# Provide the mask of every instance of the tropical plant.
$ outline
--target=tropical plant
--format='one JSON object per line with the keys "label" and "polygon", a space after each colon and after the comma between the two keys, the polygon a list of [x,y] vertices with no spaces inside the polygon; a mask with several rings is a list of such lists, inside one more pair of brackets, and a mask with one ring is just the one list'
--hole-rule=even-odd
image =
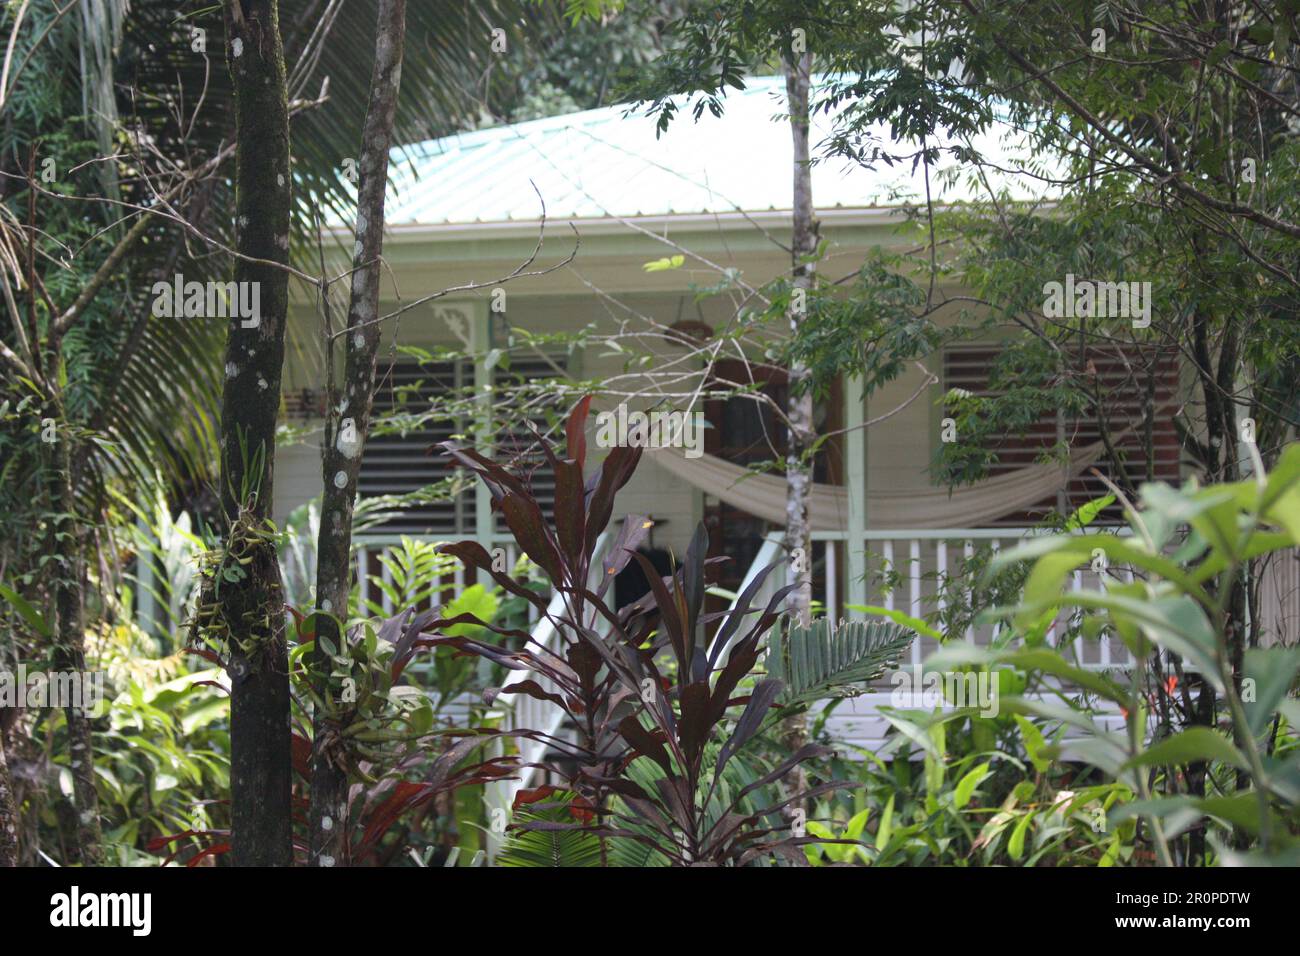
{"label": "tropical plant", "polygon": [[579,795],[547,786],[520,793],[515,802],[514,815],[515,827],[509,833],[495,860],[496,865],[507,867],[599,867],[602,861],[601,838],[584,828],[576,829],[548,826],[591,819],[592,812]]}
{"label": "tropical plant", "polygon": [[[1243,481],[1200,488],[1194,480],[1178,490],[1160,482],[1142,486],[1138,507],[1122,496],[1132,535],[1057,536],[1030,542],[999,557],[993,568],[1028,560],[1033,562],[1020,604],[1004,615],[1028,644],[998,649],[946,647],[928,666],[998,663],[1047,676],[1125,718],[1124,733],[1107,730],[1092,718],[1093,705],[1071,706],[1014,696],[1001,700],[1002,709],[1037,716],[1067,727],[1079,739],[1039,750],[1045,757],[1086,761],[1139,797],[1116,813],[1116,819],[1138,818],[1145,824],[1155,855],[1163,865],[1200,862],[1199,844],[1183,838],[1199,832],[1209,840],[1208,852],[1222,862],[1295,862],[1300,821],[1300,758],[1294,743],[1300,712],[1292,692],[1300,666],[1300,649],[1293,646],[1256,647],[1236,656],[1231,631],[1231,595],[1247,564],[1300,544],[1300,445],[1291,444],[1269,475],[1255,454],[1255,473]],[[1137,662],[1129,678],[1083,671],[1042,640],[1042,622],[1065,608],[1081,615],[1084,634],[1120,638]],[[1111,564],[1136,569],[1134,581],[1105,578],[1100,589],[1062,592],[1075,567],[1097,560],[1098,553]]]}
{"label": "tropical plant", "polygon": [[828,698],[850,696],[861,692],[862,687],[878,679],[894,666],[916,637],[915,632],[893,622],[842,621],[838,624],[821,618],[807,627],[791,626],[784,634],[778,629],[772,632],[765,661],[767,677],[783,681],[783,688],[779,699],[783,706],[814,703]]}
{"label": "tropical plant", "polygon": [[173,857],[192,851],[187,861],[194,866],[223,843],[228,831],[229,741],[228,725],[229,701],[219,668],[191,666],[183,650],[158,659],[148,652],[149,639],[128,623],[108,630],[95,645],[114,694],[106,705],[106,723],[95,737],[95,758],[107,854],[119,865],[154,865],[158,860],[148,851],[160,848],[166,835],[185,834],[169,841]]}
{"label": "tropical plant", "polygon": [[[546,736],[552,747],[574,759],[577,769],[549,766],[590,809],[594,819],[582,823],[535,816],[555,808],[540,804],[515,828],[551,832],[579,829],[600,838],[603,862],[609,845],[639,844],[655,857],[680,865],[743,864],[773,858],[802,863],[797,846],[809,838],[793,832],[781,815],[785,809],[842,784],[831,782],[806,789],[773,787],[798,766],[829,751],[812,744],[752,772],[738,758],[763,727],[780,718],[783,681],[756,675],[764,637],[777,622],[787,589],[780,589],[760,612],[751,605],[773,568],[762,569],[726,613],[704,616],[708,537],[702,526],[693,537],[681,567],[665,579],[635,549],[650,523],[631,515],[605,555],[599,582],[588,586],[595,546],[612,513],[614,493],[627,482],[639,458],[639,448],[614,447],[594,475],[585,476],[587,398],[575,405],[566,425],[567,456],[562,459],[542,443],[556,477],[555,522],[550,525],[526,482],[473,451],[447,444],[448,454],[483,479],[522,550],[549,578],[564,604],[558,612],[495,567],[488,552],[472,541],[441,548],[491,576],[502,588],[530,602],[553,624],[561,640],[558,650],[523,646],[513,651],[483,640],[443,635],[433,640],[536,675],[506,686],[505,692],[528,695],[560,706],[580,730],[576,742]],[[772,661],[784,669],[790,645],[800,654],[790,706],[874,676],[911,637],[890,626],[800,635],[781,645]],[[616,612],[604,602],[610,581],[629,560],[638,560],[652,588],[644,598]],[[432,629],[486,623],[464,614],[431,623]],[[805,669],[803,654],[826,656]],[[499,635],[527,638],[504,628],[492,627]],[[537,730],[522,728],[520,736],[538,736]]]}
{"label": "tropical plant", "polygon": [[[852,792],[852,801],[829,807],[821,814],[870,837],[850,854],[842,847],[817,847],[817,861],[863,863],[874,866],[923,865],[1083,865],[1110,866],[1133,859],[1133,825],[1111,828],[1105,815],[1117,802],[1131,801],[1133,794],[1121,784],[1086,781],[1073,767],[1054,768],[1042,753],[1049,746],[1038,727],[1018,715],[986,716],[948,701],[946,707],[930,711],[881,708],[896,733],[881,751],[862,754],[856,773],[862,790]],[[825,825],[809,820],[809,831],[820,835]],[[910,758],[919,749],[921,761]]]}

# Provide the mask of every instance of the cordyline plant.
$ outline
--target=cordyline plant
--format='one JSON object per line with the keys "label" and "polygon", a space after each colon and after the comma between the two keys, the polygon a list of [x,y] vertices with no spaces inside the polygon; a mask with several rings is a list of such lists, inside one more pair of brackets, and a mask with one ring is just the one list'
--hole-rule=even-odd
{"label": "cordyline plant", "polygon": [[627,516],[602,565],[602,573],[594,591],[586,586],[596,562],[597,542],[611,520],[615,493],[625,485],[640,459],[640,448],[614,447],[598,470],[586,479],[583,468],[586,457],[585,427],[590,398],[577,404],[566,424],[567,450],[563,459],[542,442],[555,476],[555,522],[552,528],[526,482],[474,451],[445,442],[444,447],[455,460],[483,478],[521,550],[544,572],[564,599],[563,611],[552,615],[548,599],[499,570],[489,552],[473,540],[441,546],[440,550],[489,575],[505,590],[530,602],[556,626],[558,642],[554,649],[536,646],[525,631],[495,626],[466,613],[434,621],[429,630],[439,631],[470,622],[519,642],[517,651],[467,636],[442,636],[436,642],[484,657],[511,670],[527,670],[537,676],[504,686],[499,693],[521,694],[556,704],[578,730],[576,741],[557,737],[534,728],[520,728],[515,733],[545,742],[576,765],[588,783],[576,788],[597,806],[603,806],[608,790],[592,781],[609,776],[626,757],[626,748],[616,729],[619,721],[637,708],[637,689],[623,686],[604,665],[595,629],[610,621],[618,623],[618,637],[635,653],[649,638],[652,622],[643,616],[632,627],[630,609],[620,621],[603,601],[609,587],[646,535],[651,523],[643,516]]}
{"label": "cordyline plant", "polygon": [[[319,627],[327,612],[303,613],[289,606],[292,621],[287,630],[291,686],[298,701],[291,725],[292,767],[302,781],[310,784],[312,754],[325,754],[347,783],[342,815],[328,826],[342,831],[336,856],[317,858],[325,866],[379,864],[403,848],[403,839],[385,839],[409,814],[458,789],[515,777],[517,759],[510,755],[482,755],[497,733],[491,729],[461,730],[436,727],[434,706],[425,690],[405,678],[406,669],[431,642],[421,634],[438,613],[409,608],[390,618],[357,621],[348,626],[336,617],[330,630]],[[188,849],[187,839],[196,837],[205,845],[185,863],[194,867],[207,858],[231,851],[229,830],[188,830],[154,839],[148,847],[152,853],[179,844],[163,863],[169,863]],[[213,646],[192,647],[189,652],[222,667],[228,662]],[[306,859],[310,844],[294,835],[295,858]],[[305,810],[308,802],[295,794],[295,808]],[[317,694],[320,686],[330,686],[332,694]],[[313,711],[323,719],[311,720],[304,717]]]}
{"label": "cordyline plant", "polygon": [[[724,776],[730,762],[765,724],[782,688],[780,680],[757,680],[747,694],[739,690],[759,661],[761,639],[777,622],[789,587],[779,590],[760,614],[750,606],[773,567],[761,570],[729,613],[702,615],[706,571],[720,559],[707,559],[708,537],[703,525],[696,530],[682,566],[666,579],[636,550],[651,524],[642,516],[629,516],[605,555],[599,584],[588,585],[598,539],[610,521],[615,493],[626,484],[640,459],[640,448],[614,447],[590,477],[584,474],[589,397],[581,400],[566,423],[567,455],[562,459],[541,441],[555,476],[554,522],[550,524],[526,482],[478,453],[446,442],[443,446],[456,461],[483,478],[501,515],[524,553],[543,570],[562,599],[560,612],[495,567],[488,551],[471,540],[441,548],[492,577],[502,588],[532,602],[556,629],[559,640],[554,650],[531,642],[531,636],[461,615],[432,622],[431,631],[469,622],[524,641],[517,651],[465,637],[440,637],[433,640],[484,657],[513,670],[528,670],[543,680],[524,679],[502,690],[548,701],[563,709],[579,731],[574,742],[522,728],[517,733],[546,741],[578,764],[576,771],[547,767],[568,781],[594,819],[573,823],[533,818],[521,828],[584,831],[601,838],[602,854],[606,839],[634,840],[677,865],[743,864],[775,854],[797,864],[804,861],[799,845],[818,841],[785,821],[784,810],[841,784],[832,783],[764,799],[796,766],[829,752],[815,745],[802,747],[765,775],[751,775],[739,783]],[[615,612],[604,600],[612,579],[632,559],[639,561],[652,591],[634,604]],[[706,624],[719,623],[711,641],[706,636]]]}
{"label": "cordyline plant", "polygon": [[[348,860],[322,860],[324,865],[368,863],[378,855],[385,833],[407,814],[456,789],[511,777],[517,760],[510,756],[479,756],[493,732],[436,729],[433,703],[422,688],[405,680],[405,669],[430,642],[420,636],[435,612],[410,609],[378,622],[363,620],[346,629],[337,618],[330,630],[319,626],[326,612],[316,612],[297,622],[301,643],[291,658],[298,689],[312,702],[317,738],[311,743],[295,733],[295,749],[330,761],[348,785],[344,802],[345,817],[332,823],[350,830],[335,844]],[[328,675],[310,674],[313,649],[319,652],[313,659],[329,667]],[[333,689],[329,695],[316,694],[323,685]],[[341,646],[330,635],[343,635]]]}

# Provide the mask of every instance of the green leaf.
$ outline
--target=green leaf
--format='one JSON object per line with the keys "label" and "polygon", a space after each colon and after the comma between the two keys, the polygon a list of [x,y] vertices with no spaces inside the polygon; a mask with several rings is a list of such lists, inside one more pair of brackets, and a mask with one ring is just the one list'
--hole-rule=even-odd
{"label": "green leaf", "polygon": [[1045,741],[1040,729],[1029,720],[1020,714],[1013,714],[1014,718],[1021,731],[1027,755],[1035,769],[1040,773],[1044,773],[1050,768],[1050,761],[1045,758],[1042,753],[1045,746]]}
{"label": "green leaf", "polygon": [[1242,828],[1252,834],[1258,834],[1261,821],[1258,797],[1254,792],[1242,792],[1231,796],[1211,797],[1197,801],[1197,806],[1206,813],[1223,819],[1234,825]]}
{"label": "green leaf", "polygon": [[976,788],[990,773],[988,762],[976,766],[962,777],[954,791],[953,804],[956,809],[963,809],[970,801]]}
{"label": "green leaf", "polygon": [[1293,544],[1300,545],[1300,444],[1292,444],[1286,448],[1269,477],[1265,490],[1260,499],[1259,510],[1263,517],[1280,525],[1287,531]]}
{"label": "green leaf", "polygon": [[[1147,638],[1193,662],[1220,692],[1224,686],[1224,678],[1218,663],[1217,642],[1213,628],[1199,604],[1187,595],[1169,596],[1144,600],[1115,593],[1073,592],[1059,599],[1061,606],[1106,610],[1118,627],[1133,626],[1140,628]],[[1123,700],[1108,694],[1112,699]]]}
{"label": "green leaf", "polygon": [[[1248,649],[1244,657],[1244,676],[1251,684],[1243,684],[1243,704],[1252,736],[1257,737],[1262,734],[1270,721],[1275,710],[1287,694],[1300,668],[1300,648],[1294,647],[1286,648]],[[1248,700],[1247,687],[1253,692],[1254,701]]]}
{"label": "green leaf", "polygon": [[684,255],[674,255],[674,256],[662,258],[644,264],[643,268],[645,272],[649,273],[673,270],[683,266],[685,259]]}
{"label": "green leaf", "polygon": [[1100,498],[1087,502],[1075,511],[1066,522],[1065,527],[1070,530],[1077,530],[1085,528],[1093,522],[1099,514],[1116,501],[1114,494],[1109,494]]}
{"label": "green leaf", "polygon": [[895,625],[883,622],[844,622],[837,626],[825,619],[813,621],[809,627],[791,627],[785,636],[774,632],[770,638],[766,667],[769,676],[782,681],[781,703],[787,706],[853,694],[880,677],[899,660],[915,638],[911,632]]}
{"label": "green leaf", "polygon": [[[495,595],[481,584],[474,584],[463,591],[453,600],[443,607],[443,615],[448,618],[468,613],[485,622],[491,622],[497,613],[498,601]],[[458,624],[444,629],[447,636],[470,637],[478,636],[484,629],[472,624]]]}
{"label": "green leaf", "polygon": [[552,823],[573,824],[577,822],[570,812],[569,805],[575,797],[572,793],[556,792],[545,803],[554,805],[537,808],[527,805],[519,806],[512,815],[518,827],[509,832],[496,861],[497,866],[546,868],[557,867],[591,868],[600,866],[601,852],[600,839],[595,835],[580,829],[542,830],[528,830],[529,823]]}
{"label": "green leaf", "polygon": [[[1110,534],[1041,537],[1031,540],[1011,550],[1000,552],[990,563],[984,578],[989,579],[998,572],[1023,561],[1037,559],[1050,554],[1072,554],[1076,558],[1071,564],[1063,559],[1044,569],[1035,585],[1042,596],[1041,603],[1054,599],[1063,589],[1066,577],[1077,567],[1090,561],[1094,551],[1100,550],[1112,566],[1131,566],[1173,583],[1192,596],[1210,603],[1208,597],[1194,578],[1172,561],[1162,555],[1148,552],[1134,540]],[[1025,616],[1028,621],[1041,612],[1041,608],[1035,608]],[[1026,582],[1026,604],[1030,604]]]}
{"label": "green leaf", "polygon": [[895,795],[891,794],[882,812],[876,835],[875,845],[878,851],[882,851],[888,846],[892,831],[892,819],[894,808]]}
{"label": "green leaf", "polygon": [[869,809],[864,809],[853,816],[849,821],[844,832],[844,837],[847,839],[858,840],[863,832],[869,816]]}
{"label": "green leaf", "polygon": [[845,606],[846,610],[851,610],[863,612],[869,615],[884,617],[923,636],[939,641],[943,641],[944,637],[942,633],[929,626],[924,620],[909,615],[901,611],[878,606],[849,604]]}
{"label": "green leaf", "polygon": [[13,606],[22,619],[40,636],[49,639],[53,637],[52,630],[43,617],[34,607],[16,592],[4,585],[0,585],[0,595]]}
{"label": "green leaf", "polygon": [[1162,740],[1127,762],[1124,769],[1142,766],[1165,765],[1185,765],[1201,761],[1220,761],[1242,769],[1247,768],[1247,761],[1237,748],[1221,735],[1207,727],[1194,727]]}
{"label": "green leaf", "polygon": [[1008,664],[1021,670],[1047,673],[1089,690],[1107,699],[1123,704],[1128,700],[1128,693],[1103,674],[1071,665],[1055,650],[1047,648],[1028,648],[997,650],[956,642],[938,651],[927,659],[927,666],[937,670],[948,669],[961,664]]}
{"label": "green leaf", "polygon": [[1007,848],[1008,853],[1011,858],[1018,861],[1023,856],[1025,841],[1029,827],[1035,814],[1031,811],[1026,813],[1018,822],[1012,832],[1008,841]]}

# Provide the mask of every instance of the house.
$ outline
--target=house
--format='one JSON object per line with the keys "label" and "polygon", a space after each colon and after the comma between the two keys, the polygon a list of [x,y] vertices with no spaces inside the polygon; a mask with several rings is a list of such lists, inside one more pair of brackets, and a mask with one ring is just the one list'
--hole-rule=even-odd
{"label": "house", "polygon": [[[658,138],[653,121],[618,106],[459,135],[395,151],[398,173],[390,191],[381,313],[418,302],[385,326],[378,405],[388,409],[405,389],[421,401],[468,387],[483,402],[500,381],[566,375],[641,395],[627,404],[646,409],[649,394],[689,393],[700,381],[688,346],[656,336],[650,370],[625,368],[626,357],[602,342],[585,348],[552,348],[546,336],[566,332],[642,335],[653,325],[681,330],[725,327],[744,294],[735,277],[754,289],[789,271],[791,167],[789,128],[780,120],[785,89],[778,79],[759,79],[729,96],[724,118],[680,119]],[[1064,422],[1046,418],[1028,443],[1010,444],[989,482],[954,493],[935,485],[928,471],[944,425],[943,394],[952,387],[981,390],[997,338],[929,357],[867,399],[854,381],[841,381],[816,411],[822,432],[838,432],[818,464],[814,566],[816,595],[831,618],[854,614],[853,606],[882,605],[919,614],[946,600],[935,585],[984,548],[1011,544],[1051,506],[1076,506],[1100,493],[1100,485],[1080,473],[1098,455],[1096,424],[1072,422],[1074,469],[1037,463],[1042,450],[1063,435]],[[654,517],[653,546],[681,553],[698,521],[709,523],[716,552],[734,558],[722,586],[736,591],[756,568],[783,555],[773,536],[779,529],[779,477],[736,479],[744,466],[765,456],[773,420],[750,400],[705,402],[705,455],[695,458],[667,451],[649,455],[618,501],[618,509]],[[914,248],[925,238],[904,210],[926,194],[925,167],[906,164],[868,170],[827,160],[812,169],[813,198],[829,252],[818,268],[837,277],[853,272],[872,248]],[[320,318],[315,303],[305,297],[294,303],[284,388],[288,418],[306,432],[304,442],[278,450],[274,511],[277,522],[321,492],[317,427],[323,410]],[[480,485],[447,502],[414,506],[360,542],[362,570],[377,574],[374,556],[401,534],[502,543],[508,541]],[[403,494],[449,473],[428,446],[472,425],[466,421],[371,437],[360,476],[362,495]],[[929,186],[939,204],[960,203],[978,195],[967,174],[945,183],[942,169],[933,169]],[[1171,422],[1158,425],[1156,475],[1177,481],[1181,467]],[[1017,137],[1010,130],[995,130],[974,146],[995,163],[1015,151]],[[1120,644],[1091,643],[1078,649],[1087,667],[1123,664]],[[1293,573],[1269,607],[1278,620],[1300,617]],[[454,348],[462,358],[420,364],[406,349]],[[1181,387],[1175,360],[1160,381],[1158,401],[1171,400]],[[993,185],[1028,199],[1034,186],[991,173]],[[696,290],[731,281],[737,294],[700,297]],[[1116,402],[1138,416],[1140,396],[1116,394]],[[520,436],[497,432],[490,441],[500,453]],[[330,232],[346,254],[351,234],[340,225]],[[779,401],[784,384],[773,374],[763,389]],[[717,374],[747,374],[737,361],[725,360]],[[868,705],[843,719],[875,720]],[[813,141],[827,134],[823,118],[814,121]],[[896,574],[892,587],[881,587],[883,572]],[[1102,379],[1116,371],[1097,358]],[[890,413],[865,431],[854,426]],[[931,646],[917,642],[913,663]],[[533,478],[545,490],[543,468]]]}

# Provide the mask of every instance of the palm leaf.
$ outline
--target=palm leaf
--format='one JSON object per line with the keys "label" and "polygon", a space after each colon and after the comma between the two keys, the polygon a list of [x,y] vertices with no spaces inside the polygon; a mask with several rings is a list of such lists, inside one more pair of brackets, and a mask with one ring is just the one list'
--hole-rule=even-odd
{"label": "palm leaf", "polygon": [[557,793],[548,806],[542,808],[523,806],[517,808],[514,815],[515,821],[521,828],[510,831],[496,859],[496,865],[512,867],[598,867],[600,863],[600,841],[594,834],[580,830],[526,830],[527,823],[575,823],[569,805],[574,795]]}
{"label": "palm leaf", "polygon": [[[178,271],[198,281],[227,277],[228,259],[161,219],[66,342],[70,363],[98,370],[76,405],[74,417],[103,437],[93,445],[79,495],[88,513],[95,513],[110,477],[123,482],[142,500],[152,500],[159,473],[174,488],[192,490],[212,481],[217,454],[215,427],[223,378],[224,322],[186,322],[152,317],[140,291]],[[126,0],[85,0],[79,13],[54,23],[36,9],[20,33],[17,54],[53,27],[32,65],[16,79],[21,93],[42,104],[63,81],[79,84],[85,134],[108,154],[107,137],[127,123],[172,167],[186,167],[214,154],[233,134],[233,99],[226,65],[222,5],[214,3],[181,13],[170,0],[135,0],[125,18]],[[329,100],[294,119],[294,259],[305,267],[315,263],[317,210],[330,210],[343,222],[351,221],[354,189],[345,179],[343,160],[358,152],[370,81],[371,59],[356,52],[371,47],[375,24],[373,5],[327,0],[280,0],[280,20],[295,97],[313,98],[328,77]],[[559,16],[518,0],[413,4],[408,12],[407,49],[397,120],[397,142],[412,143],[481,123],[485,98],[538,55],[524,39],[530,25]],[[224,175],[193,191],[182,210],[198,230],[233,246],[233,182]],[[82,251],[77,267],[84,272],[124,228],[114,207],[88,203],[82,213],[103,232]],[[27,142],[46,129],[34,123],[0,133],[5,152],[24,156]],[[73,271],[55,268],[43,281],[54,292],[62,279],[74,283],[58,301],[78,292]],[[506,30],[511,57],[491,52],[492,29]],[[139,203],[149,199],[138,185],[127,184],[124,198]],[[113,176],[114,164],[100,163],[81,177]],[[117,183],[97,190],[83,181],[74,192],[115,194]],[[42,107],[64,117],[77,112],[69,102]],[[194,50],[193,30],[206,31],[206,51]]]}
{"label": "palm leaf", "polygon": [[786,634],[772,633],[766,663],[768,675],[784,682],[781,701],[784,705],[808,704],[827,698],[853,696],[861,692],[864,685],[878,679],[895,664],[916,637],[913,631],[892,621],[868,622],[842,622],[837,626],[827,619],[813,621],[809,627],[791,627]]}

